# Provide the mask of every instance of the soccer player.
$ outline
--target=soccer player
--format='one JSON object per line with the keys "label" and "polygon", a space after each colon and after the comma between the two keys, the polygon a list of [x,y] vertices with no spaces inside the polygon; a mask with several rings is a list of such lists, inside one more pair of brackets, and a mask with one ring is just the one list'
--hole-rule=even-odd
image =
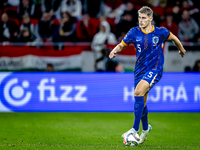
{"label": "soccer player", "polygon": [[[135,99],[134,108],[134,112],[135,118],[133,128],[132,128],[124,134],[122,136],[129,133],[133,133],[135,138],[137,139],[139,144],[144,143],[147,137],[148,132],[151,130],[151,126],[148,123],[148,111],[146,103],[149,90],[157,83],[158,83],[162,76],[163,72],[164,57],[163,50],[163,44],[166,40],[170,40],[176,45],[179,50],[179,54],[183,57],[185,55],[186,51],[182,45],[178,38],[165,28],[163,27],[157,27],[151,24],[153,17],[153,12],[151,8],[144,5],[139,11],[138,9],[138,14],[139,26],[131,28],[127,34],[123,39],[120,44],[119,44],[110,52],[109,56],[111,59],[115,57],[117,53],[121,52],[125,48],[130,44],[134,44],[136,51],[136,62],[134,74],[134,84],[135,90],[134,95]],[[140,120],[142,121],[143,129],[141,136],[138,135],[139,129]]]}

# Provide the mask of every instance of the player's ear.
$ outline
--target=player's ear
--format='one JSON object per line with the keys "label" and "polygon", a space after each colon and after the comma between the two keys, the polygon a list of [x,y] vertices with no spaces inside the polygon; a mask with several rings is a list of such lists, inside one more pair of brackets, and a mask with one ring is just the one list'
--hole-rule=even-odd
{"label": "player's ear", "polygon": [[150,21],[154,20],[153,19],[153,17],[150,17]]}

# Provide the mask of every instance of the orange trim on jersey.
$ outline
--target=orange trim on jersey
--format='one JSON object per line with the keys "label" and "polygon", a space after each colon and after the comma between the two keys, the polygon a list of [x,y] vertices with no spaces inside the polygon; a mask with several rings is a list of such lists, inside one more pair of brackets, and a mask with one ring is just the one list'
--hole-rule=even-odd
{"label": "orange trim on jersey", "polygon": [[171,31],[170,34],[167,40],[169,40],[171,36]]}
{"label": "orange trim on jersey", "polygon": [[129,46],[122,40],[121,43],[125,46]]}
{"label": "orange trim on jersey", "polygon": [[146,34],[153,32],[155,29],[154,25],[152,25],[153,29],[149,32],[144,31],[144,29],[143,31],[141,27],[141,30],[142,32]]}
{"label": "orange trim on jersey", "polygon": [[157,76],[157,74],[156,74],[153,79],[151,83],[150,82],[150,87],[152,87],[152,85],[153,85],[155,80]]}
{"label": "orange trim on jersey", "polygon": [[162,42],[161,46],[163,50],[164,47],[164,44]]}

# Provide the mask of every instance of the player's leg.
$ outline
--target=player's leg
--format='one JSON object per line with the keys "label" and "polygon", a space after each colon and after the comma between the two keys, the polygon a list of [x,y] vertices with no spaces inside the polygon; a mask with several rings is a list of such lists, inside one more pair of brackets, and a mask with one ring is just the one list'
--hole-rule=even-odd
{"label": "player's leg", "polygon": [[[148,109],[146,104],[148,95],[148,94],[147,92],[144,96],[144,107],[141,119],[142,121],[143,129],[142,133],[140,137],[140,141],[139,144],[141,144],[145,142],[147,138],[148,133],[150,132],[152,128],[151,125],[148,124]],[[145,80],[149,83],[150,87],[149,91],[156,83],[158,83],[162,76],[154,72],[153,71],[152,77],[151,75],[150,77],[148,72],[143,78]]]}
{"label": "player's leg", "polygon": [[147,134],[151,131],[152,128],[151,125],[148,124],[148,112],[147,105],[146,105],[148,93],[146,93],[144,97],[144,104],[145,102],[144,107],[141,119],[143,127],[143,130],[141,135],[140,136],[140,140],[139,144],[141,144],[145,142],[147,138]]}
{"label": "player's leg", "polygon": [[148,92],[144,95],[144,107],[145,107],[147,102]]}
{"label": "player's leg", "polygon": [[122,139],[126,134],[130,133],[134,133],[135,135],[135,137],[140,137],[138,136],[139,130],[139,125],[140,121],[144,106],[144,99],[143,97],[145,94],[149,89],[149,83],[147,81],[143,80],[140,80],[135,89],[135,101],[134,108],[135,120],[133,128],[132,128],[128,131],[126,133],[122,134]]}
{"label": "player's leg", "polygon": [[134,94],[135,100],[134,109],[135,119],[133,127],[136,130],[134,131],[138,131],[140,122],[142,116],[144,105],[144,97],[147,92],[148,90],[149,92],[150,87],[149,83],[147,81],[143,80],[141,80],[137,85],[135,89],[135,93]]}
{"label": "player's leg", "polygon": [[147,92],[144,96],[144,106],[142,115],[141,119],[143,127],[143,130],[147,130],[148,128],[148,109],[146,104],[147,100],[148,93]]}

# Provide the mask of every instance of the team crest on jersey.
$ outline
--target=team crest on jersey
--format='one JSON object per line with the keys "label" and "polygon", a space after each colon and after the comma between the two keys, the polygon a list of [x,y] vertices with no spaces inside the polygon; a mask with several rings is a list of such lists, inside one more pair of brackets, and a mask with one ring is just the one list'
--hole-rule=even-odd
{"label": "team crest on jersey", "polygon": [[154,38],[153,36],[152,43],[153,41],[153,46],[156,46],[159,41],[159,37],[155,36]]}

